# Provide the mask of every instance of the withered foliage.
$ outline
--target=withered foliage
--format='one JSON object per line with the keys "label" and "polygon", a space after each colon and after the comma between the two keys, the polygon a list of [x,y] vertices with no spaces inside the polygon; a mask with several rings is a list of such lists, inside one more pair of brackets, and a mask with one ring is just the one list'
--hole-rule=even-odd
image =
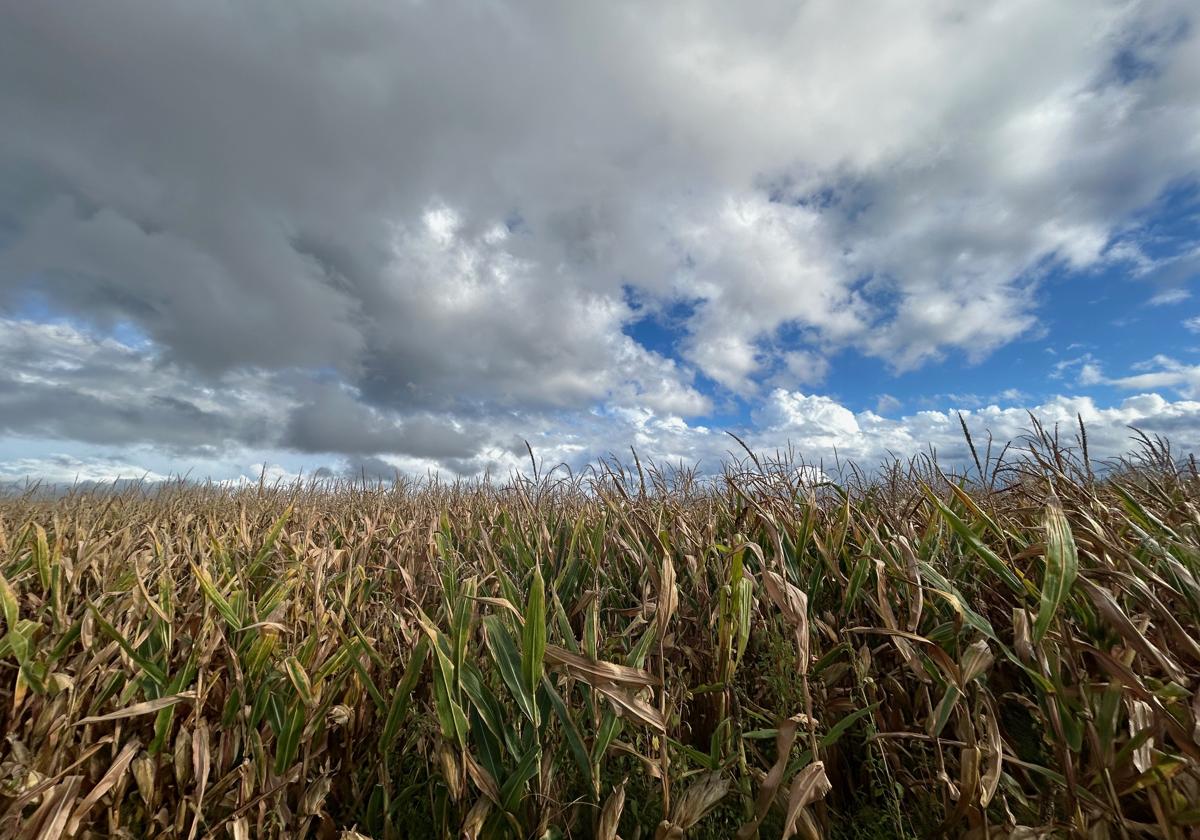
{"label": "withered foliage", "polygon": [[578,837],[1057,836],[1189,838],[1200,822],[1200,477],[1160,440],[1143,438],[1139,455],[1101,470],[1036,424],[1024,450],[976,454],[969,474],[945,475],[930,456],[865,475],[847,467],[834,476],[786,457],[733,462],[719,480],[702,481],[691,472],[605,464],[581,477],[556,472],[513,483],[253,486],[234,489],[183,484],[46,494],[12,492],[0,501],[0,837]]}

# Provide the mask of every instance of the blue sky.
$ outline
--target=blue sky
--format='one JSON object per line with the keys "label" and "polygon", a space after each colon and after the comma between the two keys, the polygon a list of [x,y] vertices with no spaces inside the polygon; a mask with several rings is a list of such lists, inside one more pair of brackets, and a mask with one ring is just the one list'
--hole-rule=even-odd
{"label": "blue sky", "polygon": [[[1194,365],[1200,352],[1200,330],[1186,328],[1187,319],[1200,316],[1200,299],[1193,296],[1200,273],[1200,191],[1193,180],[1182,180],[1125,222],[1124,230],[1106,243],[1107,258],[1085,268],[1073,268],[1052,258],[1031,270],[1025,281],[1034,287],[1038,324],[1015,340],[978,359],[952,353],[913,370],[897,371],[884,359],[847,348],[829,355],[829,369],[820,390],[855,412],[871,410],[890,415],[924,409],[975,408],[990,403],[1020,406],[1047,399],[1069,388],[1112,403],[1128,395],[1128,389],[1102,383],[1078,384],[1079,360],[1086,357],[1110,371],[1128,371],[1160,354]],[[677,359],[696,301],[676,300],[661,310],[637,317],[624,327],[625,333],[647,348]],[[750,424],[754,400],[735,398],[715,383],[701,376],[697,385],[720,409],[704,419],[741,428]],[[786,327],[763,344],[796,346],[802,339]],[[1119,256],[1126,248],[1138,248],[1145,264]],[[636,294],[626,293],[639,313]]]}
{"label": "blue sky", "polygon": [[1049,423],[1087,422],[1094,453],[1114,457],[1129,448],[1130,425],[1168,435],[1182,453],[1200,446],[1200,12],[1184,0],[1026,2],[1013,0],[948,9],[942,2],[692,4],[690,11],[617,2],[533,9],[523,3],[403,5],[361,1],[337,9],[301,3],[288,18],[262,5],[182,8],[118,2],[70,10],[30,3],[8,10],[0,44],[0,388],[0,480],[189,475],[231,481],[270,475],[503,475],[526,466],[525,440],[548,462],[580,466],[633,446],[645,457],[719,468],[735,432],[763,451],[791,445],[812,461],[844,455],[869,465],[934,446],[948,461],[965,457],[957,416],[1004,441],[1021,435],[1031,413]]}

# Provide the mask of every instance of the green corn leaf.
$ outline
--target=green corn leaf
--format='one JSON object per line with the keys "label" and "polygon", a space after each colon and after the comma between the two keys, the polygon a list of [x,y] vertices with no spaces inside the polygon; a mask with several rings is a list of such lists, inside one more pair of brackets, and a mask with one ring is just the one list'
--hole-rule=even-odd
{"label": "green corn leaf", "polygon": [[303,704],[297,703],[290,707],[283,716],[276,746],[275,774],[282,775],[289,768],[295,757],[299,744],[299,740],[305,724],[305,712]]}
{"label": "green corn leaf", "polygon": [[936,738],[940,735],[948,721],[950,716],[962,694],[961,690],[954,684],[948,684],[944,695],[939,703],[935,708],[929,723],[928,734]]}
{"label": "green corn leaf", "polygon": [[1045,566],[1039,611],[1032,632],[1032,638],[1035,645],[1042,640],[1066,598],[1077,577],[1078,561],[1077,549],[1067,520],[1058,497],[1052,494],[1047,502],[1043,521],[1045,534]]}
{"label": "green corn leaf", "polygon": [[522,651],[521,664],[522,678],[531,698],[535,693],[544,673],[544,658],[547,641],[547,623],[544,581],[539,568],[535,563],[529,595],[524,615],[524,625],[522,635]]}
{"label": "green corn leaf", "polygon": [[504,778],[503,765],[503,755],[500,740],[484,719],[477,708],[473,707],[470,711],[470,729],[472,745],[482,765],[491,775],[495,779]]}
{"label": "green corn leaf", "polygon": [[613,741],[622,729],[623,721],[611,708],[606,707],[602,715],[601,720],[593,746],[591,755],[594,766],[598,767]]}
{"label": "green corn leaf", "polygon": [[925,493],[940,514],[967,547],[989,567],[1005,584],[1012,592],[1023,597],[1027,592],[1026,588],[1008,564],[982,542],[978,535],[926,486]]}
{"label": "green corn leaf", "polygon": [[753,607],[753,580],[744,577],[736,581],[733,587],[733,607],[735,618],[737,622],[737,632],[735,648],[735,662],[740,662],[745,652],[750,636]]}
{"label": "green corn leaf", "polygon": [[241,619],[230,603],[221,593],[216,586],[208,570],[194,563],[190,563],[198,583],[206,599],[210,601],[228,626],[235,631],[240,631],[242,627]]}
{"label": "green corn leaf", "polygon": [[293,511],[293,505],[289,505],[282,514],[274,523],[268,532],[247,573],[249,577],[254,577],[265,563],[274,547],[286,523]]}
{"label": "green corn leaf", "polygon": [[586,655],[593,660],[599,659],[599,654],[597,646],[599,635],[599,597],[593,597],[586,608],[583,644]]}
{"label": "green corn leaf", "polygon": [[324,662],[316,671],[313,676],[313,683],[318,684],[337,673],[347,665],[350,656],[357,646],[353,640],[344,639],[341,645]]}
{"label": "green corn leaf", "polygon": [[[386,713],[388,708],[385,700],[380,690],[359,658],[358,652],[356,650],[349,658],[349,662],[358,675],[364,686],[381,713]],[[359,646],[365,649],[360,641]]]}
{"label": "green corn leaf", "polygon": [[51,582],[51,572],[50,553],[47,535],[41,524],[35,526],[35,542],[33,552],[34,560],[43,593],[49,589]]}
{"label": "green corn leaf", "polygon": [[5,620],[6,629],[11,631],[16,628],[19,618],[19,600],[5,577],[0,573],[0,602]]}
{"label": "green corn leaf", "polygon": [[316,699],[310,679],[301,662],[294,656],[288,656],[283,663],[285,673],[304,705],[310,708],[316,705]]}
{"label": "green corn leaf", "polygon": [[487,616],[483,619],[487,646],[504,682],[521,712],[536,726],[537,722],[537,715],[533,696],[523,678],[521,667],[521,659],[511,635],[498,616]]}
{"label": "green corn leaf", "polygon": [[640,668],[643,666],[652,644],[657,639],[655,622],[657,621],[657,616],[635,645],[626,658],[626,664],[632,667]]}
{"label": "green corn leaf", "polygon": [[820,747],[829,747],[835,744],[841,737],[855,722],[869,714],[880,705],[879,701],[866,707],[858,709],[840,719],[819,741]]}
{"label": "green corn leaf", "polygon": [[541,756],[541,745],[536,741],[527,750],[517,765],[504,781],[501,788],[501,798],[504,808],[509,812],[515,811],[521,800],[526,783],[537,773]]}
{"label": "green corn leaf", "polygon": [[[265,682],[259,687],[251,705],[251,725],[257,727],[265,717],[277,736],[282,727],[282,711],[273,691],[275,683]],[[235,707],[234,712],[238,712]]]}
{"label": "green corn leaf", "polygon": [[929,590],[941,596],[962,618],[967,625],[975,629],[992,641],[999,641],[994,629],[990,622],[984,617],[972,609],[960,591],[954,586],[930,564],[924,561],[919,561],[919,566],[925,579],[930,585]]}
{"label": "green corn leaf", "polygon": [[242,661],[246,676],[250,679],[257,679],[266,669],[270,665],[274,653],[279,644],[279,635],[274,632],[262,632],[257,635],[250,644]]}
{"label": "green corn leaf", "polygon": [[869,555],[865,554],[860,556],[853,569],[845,593],[842,606],[843,612],[848,612],[852,610],[872,566],[872,561]]}
{"label": "green corn leaf", "polygon": [[476,579],[470,578],[462,584],[461,591],[456,593],[451,616],[451,630],[450,634],[453,671],[456,690],[458,685],[466,652],[473,612],[474,599],[477,588]]}
{"label": "green corn leaf", "polygon": [[502,743],[514,757],[519,757],[523,752],[517,737],[523,733],[522,727],[512,725],[512,717],[486,683],[482,672],[473,663],[467,662],[464,666],[462,677],[463,690],[470,702],[472,715],[478,716],[490,736],[496,740],[497,744]]}
{"label": "green corn leaf", "polygon": [[570,624],[569,618],[557,594],[552,594],[551,599],[559,632],[565,647],[573,653],[580,653],[580,648]]}
{"label": "green corn leaf", "polygon": [[[154,738],[148,746],[148,750],[151,755],[156,755],[161,752],[168,741],[171,732],[176,710],[176,705],[171,705],[162,709],[157,713],[154,728]],[[193,652],[182,668],[177,671],[168,684],[164,693],[169,696],[181,694],[194,680],[197,672],[195,651]]]}
{"label": "green corn leaf", "polygon": [[126,638],[107,621],[102,616],[94,603],[89,602],[88,606],[97,624],[103,632],[116,642],[125,652],[153,681],[160,690],[166,685],[168,678],[166,673],[161,666],[139,653]]}
{"label": "green corn leaf", "polygon": [[353,618],[347,615],[347,621],[350,625],[358,641],[361,648],[368,656],[371,661],[380,671],[384,671],[388,669],[388,665],[383,658],[369,641]]}
{"label": "green corn leaf", "polygon": [[273,584],[259,600],[257,606],[258,614],[263,615],[270,615],[290,597],[295,586],[296,582],[294,577],[288,577]]}
{"label": "green corn leaf", "polygon": [[543,678],[542,687],[558,717],[569,747],[588,785],[594,796],[598,797],[600,792],[592,773],[590,758],[579,731],[564,701],[547,676]]}
{"label": "green corn leaf", "polygon": [[29,619],[24,619],[18,621],[0,640],[0,657],[11,654],[23,668],[30,664],[29,656],[33,646],[34,635],[38,630],[40,625],[36,622]]}
{"label": "green corn leaf", "polygon": [[397,737],[409,705],[413,689],[420,677],[428,651],[429,644],[427,638],[422,636],[417,643],[409,659],[399,684],[394,692],[381,737],[381,743],[385,748],[391,745]]}
{"label": "green corn leaf", "polygon": [[453,689],[454,683],[453,663],[449,653],[449,644],[445,637],[432,628],[426,627],[427,632],[431,632],[434,652],[434,693],[436,710],[444,737],[457,743],[460,748],[466,747],[467,722],[465,713],[455,696]]}

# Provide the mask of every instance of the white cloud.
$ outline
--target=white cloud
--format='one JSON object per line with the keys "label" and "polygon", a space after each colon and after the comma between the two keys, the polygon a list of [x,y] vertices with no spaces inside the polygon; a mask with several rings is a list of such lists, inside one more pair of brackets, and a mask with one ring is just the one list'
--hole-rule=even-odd
{"label": "white cloud", "polygon": [[[853,460],[870,469],[894,454],[905,458],[932,446],[947,462],[963,463],[968,456],[956,410],[924,411],[890,420],[870,411],[856,415],[828,399],[776,391],[761,416],[767,423],[752,439],[754,445],[766,448],[781,446],[784,439],[812,460],[824,459],[828,464],[835,446],[840,458]],[[1058,396],[1038,405],[965,409],[961,412],[978,443],[990,432],[998,442],[1017,441],[1029,431],[1029,412],[1050,428],[1060,425],[1070,440],[1081,416],[1087,430],[1091,455],[1097,458],[1110,458],[1126,453],[1130,447],[1132,425],[1150,432],[1161,432],[1185,452],[1200,446],[1200,401],[1170,402],[1155,394],[1141,394],[1110,407],[1100,407],[1089,397]]]}
{"label": "white cloud", "polygon": [[1165,355],[1157,355],[1152,359],[1134,366],[1140,373],[1128,376],[1105,380],[1108,384],[1127,390],[1171,389],[1180,395],[1190,399],[1200,397],[1200,365],[1187,365]]}
{"label": "white cloud", "polygon": [[903,404],[900,400],[893,396],[888,394],[881,394],[877,399],[875,412],[881,415],[891,414],[899,410]]}
{"label": "white cloud", "polygon": [[[548,450],[569,457],[635,439],[672,456],[711,450],[713,438],[693,424],[731,394],[759,402],[760,422],[844,441],[902,429],[795,388],[829,387],[833,354],[865,352],[904,372],[952,355],[974,361],[1039,329],[1040,284],[1047,271],[1128,262],[1141,277],[1177,287],[1195,254],[1169,265],[1151,259],[1137,234],[1137,213],[1200,170],[1200,29],[1190,1],[1066,0],[948,7],[940,0],[862,7],[830,1],[643,7],[622,2],[553,6],[358,3],[344,8],[304,2],[283,16],[246,5],[154,6],[121,1],[72,7],[32,2],[7,10],[0,47],[0,312],[20,311],[30,297],[81,326],[73,333],[9,324],[0,352],[1,425],[9,435],[26,435],[49,405],[46,434],[95,446],[148,444],[192,458],[281,445],[281,433],[350,458],[380,447],[405,468],[436,464],[465,472],[519,458],[514,442],[545,430]],[[632,296],[662,310],[685,302],[673,359],[631,339]],[[1193,394],[1188,371],[1165,367],[1113,382]],[[146,336],[144,345],[109,347],[99,337],[125,322]],[[1123,77],[1114,61],[1131,54],[1147,72]],[[343,435],[318,410],[325,400],[347,423]],[[1080,380],[1100,385],[1104,373],[1085,359]],[[714,398],[697,385],[706,377],[722,387]],[[24,352],[29,335],[45,356]]]}
{"label": "white cloud", "polygon": [[821,355],[811,351],[803,350],[801,351],[788,351],[783,354],[785,372],[782,378],[792,385],[818,385],[825,381],[830,371],[830,364],[828,359]]}
{"label": "white cloud", "polygon": [[[32,272],[72,273],[71,287],[47,275],[44,290],[67,305],[82,307],[80,274],[92,302],[137,318],[172,353],[211,365],[332,363],[352,374],[359,366],[429,368],[427,388],[441,399],[463,384],[452,374],[507,359],[534,378],[549,341],[563,357],[563,376],[545,382],[543,398],[587,400],[597,339],[613,345],[621,324],[620,285],[629,282],[650,294],[701,296],[684,354],[717,381],[744,393],[764,367],[754,345],[785,323],[811,327],[823,341],[858,346],[907,370],[954,348],[977,358],[1035,327],[1036,298],[1025,274],[1047,258],[1080,268],[1099,261],[1108,238],[1170,182],[1196,172],[1200,129],[1200,63],[1186,3],[1067,2],[1037,7],[1014,1],[946,14],[936,1],[856,11],[841,4],[751,5],[732,15],[720,4],[634,12],[620,4],[535,11],[500,4],[472,16],[439,5],[310,11],[288,26],[247,9],[59,10],[36,4],[11,14],[4,49],[5,156],[34,172],[55,173],[57,196],[18,210],[23,221],[6,260],[9,281]],[[507,270],[526,320],[550,331],[544,341],[522,329],[463,342],[393,347],[391,333],[422,330],[430,320],[472,339],[478,311],[494,303]],[[419,229],[450,252],[388,266],[386,232],[397,224],[411,237]],[[1111,67],[1123,48],[1154,71],[1122,81]],[[582,314],[600,318],[577,336],[551,323]],[[497,224],[518,213],[525,233],[496,242]],[[488,283],[466,286],[438,275],[447,263]],[[209,104],[204,116],[176,107],[180,89]],[[59,130],[59,107],[71,107],[71,131]],[[213,341],[201,325],[220,323],[223,341]],[[299,328],[308,336],[300,348],[285,340]]]}
{"label": "white cloud", "polygon": [[[1000,445],[1013,440],[1019,449],[1029,428],[1030,411],[1049,429],[1059,428],[1065,441],[1073,439],[1080,416],[1086,427],[1092,457],[1106,460],[1129,452],[1134,438],[1130,426],[1169,438],[1181,454],[1200,450],[1200,400],[1168,400],[1154,393],[1138,394],[1106,407],[1085,396],[1056,396],[1036,405],[930,410],[890,418],[873,411],[854,412],[830,397],[778,389],[769,394],[755,414],[755,427],[736,430],[754,451],[766,454],[787,450],[828,472],[836,461],[852,461],[869,470],[895,456],[905,458],[934,448],[944,465],[966,466],[970,457],[958,422],[961,413],[978,445],[990,433]],[[609,455],[629,461],[631,445],[646,463],[700,465],[703,472],[716,472],[729,457],[744,458],[744,451],[720,428],[688,424],[683,418],[632,408],[597,414],[537,418],[543,430],[527,437],[543,470],[563,462],[576,471]],[[297,464],[294,456],[281,460],[279,450],[236,451],[223,458],[200,456],[170,459],[170,469],[153,469],[158,456],[147,450],[119,459],[76,444],[68,452],[5,460],[0,446],[0,480],[19,481],[29,474],[57,482],[139,477],[145,472],[151,480],[186,470],[193,478],[208,477],[240,483],[257,482],[263,463],[268,463],[268,480],[317,475],[315,464]],[[502,480],[530,467],[518,423],[499,422],[474,457],[459,460],[391,454],[380,457],[339,459],[330,455],[319,475],[386,480],[397,473],[419,477],[489,474]]]}
{"label": "white cloud", "polygon": [[1173,288],[1160,291],[1155,294],[1148,300],[1148,304],[1152,306],[1160,306],[1173,305],[1188,300],[1191,296],[1190,292],[1186,289],[1182,288]]}
{"label": "white cloud", "polygon": [[1107,376],[1098,362],[1090,359],[1081,365],[1078,379],[1079,385],[1090,386],[1100,384],[1131,391],[1169,390],[1187,399],[1200,398],[1200,365],[1188,365],[1163,354],[1159,354],[1149,359],[1133,364],[1132,369],[1139,372],[1130,375],[1114,377]]}
{"label": "white cloud", "polygon": [[1089,361],[1081,364],[1078,380],[1080,385],[1088,386],[1105,383],[1106,381],[1098,364],[1094,362]]}
{"label": "white cloud", "polygon": [[25,482],[41,482],[48,485],[70,485],[78,483],[111,483],[118,480],[156,482],[166,480],[167,476],[122,459],[101,457],[93,455],[81,458],[67,454],[60,453],[41,458],[22,458],[0,462],[0,482],[21,484]]}

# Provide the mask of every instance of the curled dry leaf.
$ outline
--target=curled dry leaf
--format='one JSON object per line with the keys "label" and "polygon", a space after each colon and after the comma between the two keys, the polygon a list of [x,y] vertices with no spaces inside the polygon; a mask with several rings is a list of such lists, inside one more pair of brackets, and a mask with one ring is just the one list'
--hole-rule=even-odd
{"label": "curled dry leaf", "polygon": [[140,742],[135,739],[127,743],[118,754],[109,768],[88,794],[75,808],[72,814],[66,830],[68,836],[75,835],[82,821],[101,798],[116,785],[118,781],[127,770],[141,746]]}
{"label": "curled dry leaf", "polygon": [[806,674],[809,668],[810,650],[808,615],[808,599],[806,594],[773,571],[764,569],[762,573],[765,587],[770,598],[780,610],[788,622],[793,626],[797,647],[797,664],[800,674]]}
{"label": "curled dry leaf", "polygon": [[545,653],[545,659],[548,664],[559,667],[570,675],[591,685],[604,684],[635,687],[652,687],[660,684],[658,677],[645,670],[610,662],[594,661],[556,645],[548,644]]}
{"label": "curled dry leaf", "polygon": [[666,728],[665,718],[660,710],[620,688],[609,684],[601,683],[596,683],[593,687],[612,703],[618,715],[629,717],[653,729],[665,732]]}
{"label": "curled dry leaf", "polygon": [[824,762],[818,761],[810,764],[797,773],[790,787],[782,837],[787,840],[796,833],[801,811],[809,805],[823,798],[833,788],[826,774]]}
{"label": "curled dry leaf", "polygon": [[83,777],[79,775],[72,775],[66,777],[44,795],[41,804],[27,822],[25,828],[25,836],[35,840],[59,840],[66,828],[82,783]]}
{"label": "curled dry leaf", "polygon": [[676,801],[671,813],[671,823],[685,832],[696,824],[728,794],[730,784],[729,779],[718,773],[707,773],[698,781],[689,786]]}
{"label": "curled dry leaf", "polygon": [[144,802],[151,806],[154,802],[155,794],[155,784],[157,776],[157,761],[147,754],[143,754],[133,761],[132,770],[138,790]]}
{"label": "curled dry leaf", "polygon": [[1032,663],[1035,657],[1032,642],[1031,622],[1028,611],[1020,607],[1015,607],[1012,612],[1014,647],[1020,659],[1027,664]]}
{"label": "curled dry leaf", "polygon": [[601,812],[596,835],[597,840],[620,840],[617,834],[618,825],[624,808],[626,780],[622,780],[620,784],[615,787],[606,800]]}
{"label": "curled dry leaf", "polygon": [[[1128,730],[1131,738],[1143,734],[1153,726],[1153,713],[1149,704],[1143,701],[1127,697],[1126,702],[1128,710]],[[1142,744],[1134,749],[1132,758],[1134,766],[1141,773],[1147,772],[1152,764],[1154,737],[1150,736],[1145,738]]]}
{"label": "curled dry leaf", "polygon": [[108,714],[85,717],[76,722],[76,726],[91,724],[133,717],[153,713],[181,702],[193,700],[196,696],[196,691],[189,691],[166,697],[142,702]]}
{"label": "curled dry leaf", "polygon": [[961,667],[963,684],[967,685],[987,671],[993,665],[994,657],[985,639],[980,639],[969,646],[962,656]]}
{"label": "curled dry leaf", "polygon": [[469,810],[463,824],[461,833],[464,840],[477,840],[492,807],[492,801],[487,797],[480,797]]}
{"label": "curled dry leaf", "polygon": [[657,632],[659,639],[665,637],[669,623],[678,607],[679,597],[677,588],[675,567],[670,555],[664,552],[660,576],[658,602],[656,618]]}
{"label": "curled dry leaf", "polygon": [[792,747],[795,741],[801,716],[796,715],[780,724],[776,737],[776,760],[760,784],[756,798],[754,819],[742,825],[737,834],[737,840],[748,840],[756,835],[760,824],[767,814],[771,805],[780,789]]}

